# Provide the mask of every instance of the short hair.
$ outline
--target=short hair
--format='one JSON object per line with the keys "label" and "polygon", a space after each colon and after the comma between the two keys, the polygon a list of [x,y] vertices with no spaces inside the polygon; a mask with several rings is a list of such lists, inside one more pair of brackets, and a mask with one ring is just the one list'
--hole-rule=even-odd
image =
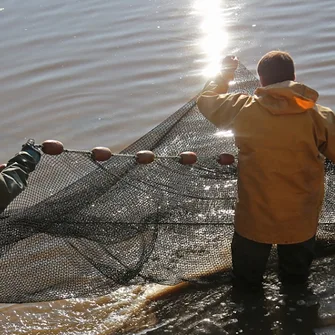
{"label": "short hair", "polygon": [[262,82],[263,86],[271,85],[277,83],[289,80],[295,81],[295,71],[294,62],[291,56],[287,52],[281,51],[271,51],[264,55],[260,60],[257,67],[258,76],[262,77]]}

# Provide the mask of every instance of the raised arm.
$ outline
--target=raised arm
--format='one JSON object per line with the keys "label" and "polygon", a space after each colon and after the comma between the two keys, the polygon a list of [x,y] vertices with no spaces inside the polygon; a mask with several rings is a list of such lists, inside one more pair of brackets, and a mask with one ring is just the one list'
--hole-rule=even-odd
{"label": "raised arm", "polygon": [[197,105],[200,112],[212,123],[219,128],[228,129],[232,128],[234,119],[235,117],[243,107],[252,97],[242,94],[227,94],[229,86],[229,82],[233,80],[235,71],[238,65],[238,61],[236,57],[232,56],[227,56],[223,61],[223,71],[217,76],[214,79],[207,82],[200,96],[197,101]]}
{"label": "raised arm", "polygon": [[40,159],[40,154],[39,150],[34,147],[34,140],[29,140],[24,146],[23,144],[22,150],[11,159],[8,162],[6,166],[0,173],[0,214],[8,206],[13,199],[17,196],[26,188],[27,184],[27,180],[30,172],[34,171],[35,168]]}

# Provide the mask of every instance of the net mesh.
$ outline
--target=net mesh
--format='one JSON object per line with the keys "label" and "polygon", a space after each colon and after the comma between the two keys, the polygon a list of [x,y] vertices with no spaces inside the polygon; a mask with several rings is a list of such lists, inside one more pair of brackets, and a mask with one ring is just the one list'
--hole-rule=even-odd
{"label": "net mesh", "polygon": [[[233,232],[234,206],[236,198],[236,163],[224,167],[215,160],[219,154],[225,152],[237,154],[233,138],[229,132],[220,132],[198,112],[195,97],[158,126],[127,148],[104,163],[94,162],[89,152],[67,151],[58,156],[43,155],[40,163],[29,179],[29,187],[15,199],[0,217],[0,302],[27,302],[106,294],[122,285],[137,284],[148,282],[172,284],[185,280],[195,280],[203,275],[229,270],[231,266],[230,243]],[[326,194],[318,232],[318,244],[322,251],[334,246],[335,225],[334,165],[326,161]],[[252,94],[259,81],[241,64],[236,73],[236,81],[230,90]],[[153,150],[160,157],[149,165],[138,164],[134,158],[137,150]],[[180,164],[176,156],[183,151],[195,151],[198,155],[198,162],[191,166]]]}

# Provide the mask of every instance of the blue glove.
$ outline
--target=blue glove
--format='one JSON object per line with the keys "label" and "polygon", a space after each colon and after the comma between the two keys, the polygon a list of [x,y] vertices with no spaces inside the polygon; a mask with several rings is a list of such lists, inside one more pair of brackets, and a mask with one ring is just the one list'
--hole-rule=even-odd
{"label": "blue glove", "polygon": [[35,146],[35,142],[33,139],[29,139],[26,143],[22,145],[22,147],[21,151],[24,152],[25,152],[32,156],[36,164],[40,161],[41,153],[39,149]]}

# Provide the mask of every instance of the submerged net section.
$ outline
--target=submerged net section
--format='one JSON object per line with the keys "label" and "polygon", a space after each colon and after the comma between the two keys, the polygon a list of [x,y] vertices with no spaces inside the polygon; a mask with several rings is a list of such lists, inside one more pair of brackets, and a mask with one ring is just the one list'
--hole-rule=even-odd
{"label": "submerged net section", "polygon": [[[26,302],[105,294],[123,285],[151,282],[173,284],[185,280],[194,280],[203,275],[229,270],[231,266],[230,251],[230,241],[233,231],[234,205],[236,198],[236,165],[222,166],[216,160],[217,155],[224,152],[236,154],[233,138],[229,132],[220,132],[198,112],[196,97],[147,134],[124,150],[104,163],[98,163],[92,160],[89,152],[67,151],[58,156],[43,155],[40,163],[29,179],[29,186],[0,216],[0,302]],[[326,194],[324,207],[320,217],[319,242],[323,249],[334,244],[335,198],[334,190],[335,172],[333,164],[326,162]],[[230,90],[252,94],[258,83],[255,77],[241,64],[236,74],[236,82]],[[147,165],[138,164],[133,156],[138,150],[151,150],[162,157]],[[183,151],[195,151],[198,155],[198,162],[191,166],[180,164],[177,159],[165,156],[176,156]]]}

